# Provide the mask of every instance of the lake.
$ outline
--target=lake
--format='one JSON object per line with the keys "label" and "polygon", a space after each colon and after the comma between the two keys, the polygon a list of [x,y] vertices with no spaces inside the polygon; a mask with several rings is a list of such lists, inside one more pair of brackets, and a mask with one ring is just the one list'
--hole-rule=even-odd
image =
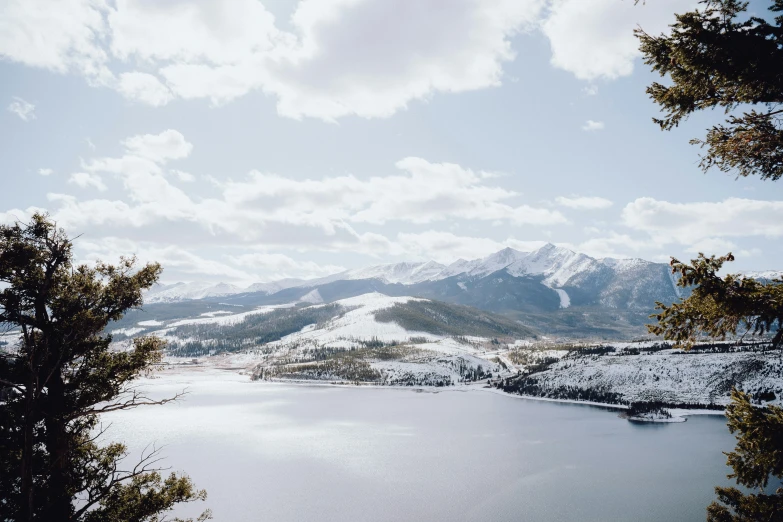
{"label": "lake", "polygon": [[250,382],[246,376],[217,370],[160,376],[145,382],[149,392],[161,398],[187,387],[188,397],[176,403],[105,415],[104,420],[111,422],[110,437],[126,441],[134,451],[152,442],[165,446],[166,466],[186,471],[200,488],[207,488],[209,500],[176,512],[187,516],[210,506],[216,521],[550,521],[704,521],[706,505],[714,499],[713,486],[728,483],[724,452],[734,447],[722,416],[692,416],[686,423],[639,425],[617,418],[617,412],[589,406],[521,399],[478,390],[467,391],[417,392],[413,390],[287,385]]}

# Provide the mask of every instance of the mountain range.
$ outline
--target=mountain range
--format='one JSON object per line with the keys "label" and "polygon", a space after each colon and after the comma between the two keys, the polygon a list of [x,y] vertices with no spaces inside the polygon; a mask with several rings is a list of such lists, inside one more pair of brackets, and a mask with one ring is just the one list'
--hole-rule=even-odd
{"label": "mountain range", "polygon": [[439,297],[464,304],[482,304],[481,308],[499,309],[531,306],[546,310],[583,305],[596,305],[619,309],[648,309],[657,301],[671,302],[681,296],[667,264],[651,262],[639,259],[598,259],[550,244],[530,253],[506,248],[483,258],[471,260],[460,259],[448,265],[433,262],[402,262],[349,270],[318,279],[286,279],[265,283],[257,283],[244,288],[225,283],[178,283],[170,285],[158,285],[145,295],[146,303],[177,302],[186,300],[223,298],[249,300],[278,295],[290,299],[308,296],[307,302],[316,302],[324,299],[322,288],[329,292],[341,287],[344,292],[359,294],[361,286],[370,291],[382,291],[379,287],[391,287],[391,294],[400,294],[393,287],[404,286],[408,294],[424,293],[428,297]]}

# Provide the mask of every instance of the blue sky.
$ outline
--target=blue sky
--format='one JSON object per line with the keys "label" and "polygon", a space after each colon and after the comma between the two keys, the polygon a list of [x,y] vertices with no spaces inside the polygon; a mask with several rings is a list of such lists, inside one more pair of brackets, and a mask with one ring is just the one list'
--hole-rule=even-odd
{"label": "blue sky", "polygon": [[[735,270],[782,269],[783,185],[714,172],[705,175],[698,167],[698,149],[687,143],[724,115],[720,112],[697,115],[676,131],[662,133],[650,120],[658,112],[643,90],[654,78],[639,60],[631,30],[637,25],[656,33],[696,2],[660,0],[636,6],[628,0],[337,0],[61,1],[9,0],[0,7],[0,145],[4,190],[0,192],[0,219],[9,222],[45,208],[78,240],[79,260],[113,260],[123,253],[164,263],[166,281],[204,280],[246,283],[289,277],[316,277],[347,268],[406,259],[448,261],[482,256],[507,246],[527,251],[549,241],[598,257],[691,258],[699,251],[736,254]],[[755,1],[750,9],[762,15],[767,2]]]}

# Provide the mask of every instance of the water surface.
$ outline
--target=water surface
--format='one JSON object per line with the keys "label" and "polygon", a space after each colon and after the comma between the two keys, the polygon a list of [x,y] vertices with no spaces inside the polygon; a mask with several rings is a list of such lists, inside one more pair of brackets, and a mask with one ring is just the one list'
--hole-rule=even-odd
{"label": "water surface", "polygon": [[110,416],[112,437],[126,441],[136,450],[150,442],[165,444],[166,464],[186,472],[210,495],[205,505],[213,510],[216,521],[399,521],[403,520],[502,521],[703,521],[716,484],[728,484],[724,455],[735,443],[721,416],[697,416],[679,424],[637,425],[617,418],[617,413],[587,406],[519,399],[481,391],[416,392],[406,389],[312,387],[254,383],[232,373],[218,371],[163,377],[150,381],[152,393],[161,396],[189,387],[189,396],[178,403],[117,413]]}

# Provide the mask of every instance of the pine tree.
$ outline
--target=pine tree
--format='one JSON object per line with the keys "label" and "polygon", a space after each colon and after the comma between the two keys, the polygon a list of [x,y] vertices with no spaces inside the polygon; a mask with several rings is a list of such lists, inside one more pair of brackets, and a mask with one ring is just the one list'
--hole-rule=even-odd
{"label": "pine tree", "polygon": [[714,501],[708,508],[708,520],[715,522],[746,521],[783,521],[783,487],[771,493],[766,492],[770,476],[782,481],[783,475],[783,408],[772,406],[761,408],[755,407],[747,394],[734,390],[732,394],[732,402],[727,409],[728,425],[731,432],[737,434],[738,443],[735,451],[727,454],[729,464],[735,471],[728,477],[735,478],[738,483],[748,488],[758,489],[758,493],[746,494],[734,487],[716,487],[720,503]]}
{"label": "pine tree", "polygon": [[[774,24],[760,17],[743,17],[749,3],[736,0],[701,0],[703,8],[677,16],[669,35],[651,36],[639,28],[636,32],[645,63],[663,76],[668,76],[672,83],[668,86],[655,82],[646,91],[665,113],[665,118],[653,120],[665,131],[677,126],[692,113],[706,109],[723,108],[729,115],[725,123],[709,128],[705,139],[695,139],[690,142],[708,149],[700,164],[705,171],[713,167],[725,172],[734,172],[741,176],[757,175],[764,179],[778,180],[783,174],[783,42],[783,16],[774,17]],[[783,0],[773,0],[769,11],[783,13]],[[731,113],[745,104],[755,108],[739,114]]]}
{"label": "pine tree", "polygon": [[[705,138],[690,141],[708,150],[699,164],[706,171],[713,168],[743,176],[758,175],[761,179],[778,180],[783,174],[783,16],[775,16],[773,24],[762,18],[744,16],[749,3],[736,0],[701,0],[702,8],[677,16],[669,35],[651,36],[640,29],[636,31],[645,62],[672,82],[667,86],[654,82],[646,91],[665,113],[665,118],[653,120],[664,130],[671,130],[694,112],[712,108],[723,108],[728,115],[725,123],[709,129]],[[672,272],[680,276],[678,285],[694,289],[689,297],[670,306],[658,302],[657,324],[647,326],[650,331],[687,348],[702,336],[722,339],[746,331],[762,334],[775,331],[771,344],[776,349],[783,348],[783,280],[777,279],[766,283],[734,275],[719,277],[717,273],[725,263],[734,259],[731,254],[719,258],[700,255],[689,264],[672,259]],[[783,521],[783,487],[769,494],[766,490],[770,477],[783,478],[783,409],[771,406],[761,408],[753,406],[748,395],[734,389],[727,411],[729,429],[737,438],[737,447],[726,456],[738,484],[760,491],[748,494],[736,488],[716,488],[719,502],[713,502],[707,509],[708,521]],[[783,0],[772,0],[770,12],[783,12]],[[754,108],[736,115],[736,109],[748,105]]]}
{"label": "pine tree", "polygon": [[[99,263],[93,267],[73,265],[72,240],[46,216],[36,214],[28,224],[0,225],[0,323],[7,331],[19,331],[18,345],[7,345],[0,353],[0,386],[4,390],[0,407],[0,520],[26,522],[156,521],[176,503],[205,499],[207,493],[196,490],[189,477],[172,474],[164,479],[154,467],[159,458],[157,450],[147,451],[139,463],[123,471],[127,449],[120,443],[99,446],[98,420],[101,413],[166,402],[176,399],[153,400],[132,389],[131,382],[161,358],[162,341],[154,337],[137,338],[127,352],[110,350],[111,336],[104,333],[108,324],[142,303],[142,291],[156,282],[162,269],[158,264],[149,264],[137,270],[134,259],[122,259],[118,266]],[[210,518],[208,511],[200,519]]]}

